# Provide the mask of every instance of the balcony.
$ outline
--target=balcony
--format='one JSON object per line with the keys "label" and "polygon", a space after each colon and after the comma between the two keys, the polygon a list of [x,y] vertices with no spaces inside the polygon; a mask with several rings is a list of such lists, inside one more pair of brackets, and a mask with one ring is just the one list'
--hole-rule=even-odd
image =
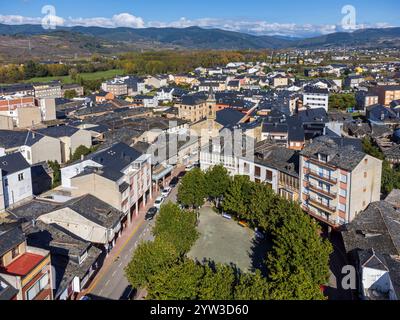
{"label": "balcony", "polygon": [[328,183],[332,185],[336,185],[338,183],[338,179],[336,178],[334,178],[328,175],[322,174],[318,172],[312,170],[308,168],[304,168],[304,170],[305,174],[318,180]]}
{"label": "balcony", "polygon": [[310,158],[308,161],[311,163],[331,169],[336,170],[337,168],[329,164],[318,159]]}
{"label": "balcony", "polygon": [[302,205],[302,209],[308,214],[318,220],[323,222],[336,229],[336,228],[340,227],[335,220],[330,217],[330,215],[322,215],[312,210],[306,206]]}
{"label": "balcony", "polygon": [[313,197],[310,197],[308,194],[307,199],[308,203],[317,208],[327,212],[330,214],[332,214],[336,213],[337,208],[328,204],[324,203],[321,201]]}
{"label": "balcony", "polygon": [[333,200],[337,198],[337,194],[338,193],[334,192],[320,188],[320,187],[309,182],[306,182],[306,186],[312,191],[316,193],[321,194]]}

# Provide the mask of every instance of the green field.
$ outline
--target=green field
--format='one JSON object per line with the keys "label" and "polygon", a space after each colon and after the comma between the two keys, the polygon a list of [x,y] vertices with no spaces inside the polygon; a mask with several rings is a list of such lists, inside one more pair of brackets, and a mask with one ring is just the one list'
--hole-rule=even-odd
{"label": "green field", "polygon": [[[90,80],[109,79],[114,77],[118,75],[123,75],[124,71],[121,69],[117,69],[113,70],[103,71],[91,73],[84,73],[78,74],[85,80]],[[57,76],[53,77],[41,77],[33,78],[29,80],[25,81],[30,83],[37,82],[47,82],[55,80],[59,80],[63,82],[65,84],[73,83],[74,82],[71,78],[70,76]]]}

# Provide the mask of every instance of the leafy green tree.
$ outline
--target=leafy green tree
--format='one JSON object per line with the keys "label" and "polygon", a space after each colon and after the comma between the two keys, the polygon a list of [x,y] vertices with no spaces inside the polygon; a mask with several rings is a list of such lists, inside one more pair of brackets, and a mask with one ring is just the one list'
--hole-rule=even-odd
{"label": "leafy green tree", "polygon": [[145,242],[140,244],[135,251],[132,259],[126,268],[125,273],[130,284],[135,288],[143,288],[147,286],[151,277],[176,263],[178,256],[176,249],[171,243],[156,239],[154,242]]}
{"label": "leafy green tree", "polygon": [[196,300],[198,297],[198,292],[204,272],[203,267],[190,259],[186,259],[181,263],[177,264],[158,273],[151,277],[147,288],[148,294],[147,299],[152,300]]}
{"label": "leafy green tree", "polygon": [[204,203],[207,195],[206,188],[206,179],[204,174],[199,168],[195,168],[186,174],[183,178],[178,190],[178,201],[184,205],[188,207],[196,208],[202,206]]}
{"label": "leafy green tree", "polygon": [[64,98],[68,99],[72,99],[76,97],[77,97],[77,92],[73,89],[71,90],[66,90],[64,94]]}
{"label": "leafy green tree", "polygon": [[218,264],[214,267],[208,266],[208,265],[204,267],[205,273],[203,278],[199,290],[199,300],[233,300],[233,292],[236,280],[235,273],[234,269],[230,266],[226,265]]}
{"label": "leafy green tree", "polygon": [[60,164],[56,161],[48,161],[48,164],[51,169],[52,169],[53,173],[53,177],[52,188],[56,188],[61,185],[61,168]]}
{"label": "leafy green tree", "polygon": [[282,295],[289,296],[293,295],[294,299],[298,298],[294,293],[302,291],[293,286],[296,282],[300,287],[304,282],[310,290],[316,290],[315,295],[308,293],[309,297],[317,295],[320,286],[327,282],[329,274],[329,257],[332,251],[332,247],[330,243],[320,237],[317,225],[309,216],[302,212],[301,208],[297,205],[290,205],[280,219],[281,223],[280,227],[274,226],[271,231],[271,235],[273,239],[273,247],[272,251],[268,253],[266,263],[271,286],[271,290],[282,291],[285,287],[288,292],[283,292]]}
{"label": "leafy green tree", "polygon": [[331,94],[329,98],[329,104],[330,108],[342,110],[347,110],[350,108],[354,108],[356,104],[356,99],[354,94]]}
{"label": "leafy green tree", "polygon": [[234,290],[234,300],[269,300],[269,286],[266,278],[262,276],[261,272],[258,269],[254,274],[248,273],[244,273],[240,275],[239,280]]}
{"label": "leafy green tree", "polygon": [[196,224],[197,218],[195,212],[187,212],[180,209],[176,204],[169,203],[161,207],[160,213],[155,225],[153,232],[156,238],[162,241],[171,243],[175,248],[178,254],[181,255],[187,253],[198,238],[198,233],[196,229]]}
{"label": "leafy green tree", "polygon": [[205,173],[205,180],[207,193],[210,198],[217,202],[225,193],[228,189],[230,185],[231,180],[227,169],[223,165],[219,165],[211,168]]}
{"label": "leafy green tree", "polygon": [[319,285],[315,284],[311,277],[309,273],[300,268],[301,269],[297,269],[291,273],[285,278],[280,278],[270,284],[270,288],[269,295],[270,300],[326,300],[321,290]]}
{"label": "leafy green tree", "polygon": [[90,149],[85,146],[82,145],[77,148],[72,156],[71,162],[75,161],[80,160],[82,156],[85,156],[91,153],[91,149]]}
{"label": "leafy green tree", "polygon": [[252,185],[250,180],[248,176],[235,176],[232,181],[225,195],[223,204],[222,206],[224,211],[235,215],[241,218],[250,220],[249,213],[249,208],[248,203]]}
{"label": "leafy green tree", "polygon": [[249,218],[255,225],[266,229],[267,225],[267,216],[270,210],[277,201],[274,201],[277,196],[274,193],[272,189],[269,185],[264,184],[252,183],[252,190],[249,196],[249,211],[250,213]]}

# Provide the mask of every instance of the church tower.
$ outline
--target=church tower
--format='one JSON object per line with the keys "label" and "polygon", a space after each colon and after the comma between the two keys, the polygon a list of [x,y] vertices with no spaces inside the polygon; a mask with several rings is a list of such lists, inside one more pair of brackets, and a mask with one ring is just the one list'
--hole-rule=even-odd
{"label": "church tower", "polygon": [[216,100],[214,92],[212,86],[210,86],[210,88],[208,96],[206,103],[207,113],[207,119],[212,120],[216,120]]}

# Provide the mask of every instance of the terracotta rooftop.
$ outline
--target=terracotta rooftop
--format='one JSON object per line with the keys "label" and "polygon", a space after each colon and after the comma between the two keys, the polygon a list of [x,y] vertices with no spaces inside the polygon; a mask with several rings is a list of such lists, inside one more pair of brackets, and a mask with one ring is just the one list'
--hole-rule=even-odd
{"label": "terracotta rooftop", "polygon": [[31,253],[25,253],[18,258],[13,262],[11,264],[4,268],[5,269],[5,273],[17,276],[25,276],[41,262],[44,258],[43,256]]}

